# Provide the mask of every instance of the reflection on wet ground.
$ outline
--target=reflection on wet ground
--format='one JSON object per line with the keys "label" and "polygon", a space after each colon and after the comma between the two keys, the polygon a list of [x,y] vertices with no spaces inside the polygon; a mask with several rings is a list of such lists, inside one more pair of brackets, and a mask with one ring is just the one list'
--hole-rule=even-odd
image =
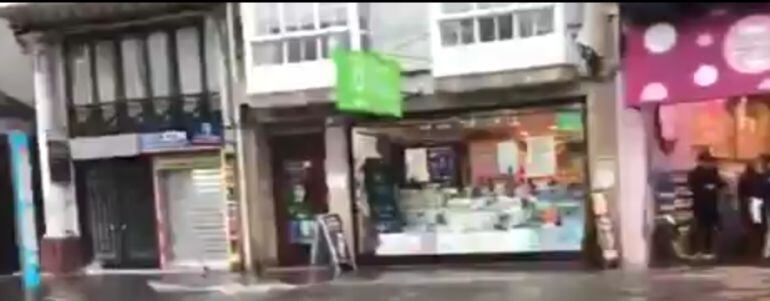
{"label": "reflection on wet ground", "polygon": [[236,275],[215,275],[204,277],[197,275],[119,275],[77,276],[53,279],[47,277],[41,296],[25,298],[17,278],[11,277],[0,278],[0,300],[54,300],[58,301],[123,300],[269,300],[273,301],[304,300],[376,301],[443,300],[451,301],[532,300],[695,300],[699,301],[718,300],[770,300],[770,270],[752,267],[659,268],[646,273],[625,273],[619,270],[607,271],[515,271],[503,269],[387,269],[366,269],[356,274],[345,275],[330,282],[331,271],[306,271],[292,270],[272,271],[271,277],[260,281]]}

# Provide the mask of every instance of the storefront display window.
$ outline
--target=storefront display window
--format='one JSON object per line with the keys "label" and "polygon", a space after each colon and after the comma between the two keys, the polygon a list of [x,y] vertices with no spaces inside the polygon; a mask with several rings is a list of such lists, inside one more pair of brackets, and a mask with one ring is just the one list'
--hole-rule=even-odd
{"label": "storefront display window", "polygon": [[[676,142],[678,148],[684,152],[678,157],[687,156],[676,160],[690,163],[686,166],[693,165],[696,154],[702,150],[709,150],[715,157],[725,160],[749,160],[754,159],[770,151],[770,135],[767,130],[770,122],[770,110],[766,101],[766,97],[744,97],[725,100],[714,100],[705,102],[676,104],[661,107],[656,117],[660,120],[661,126],[658,135],[664,139]],[[674,154],[666,154],[669,158]]]}
{"label": "storefront display window", "polygon": [[364,235],[378,235],[375,254],[379,256],[422,255],[442,255],[580,251],[583,237],[586,188],[586,154],[582,105],[526,110],[503,110],[394,122],[363,124],[353,128],[353,152],[355,164],[356,192],[357,201],[368,204],[370,223],[377,231],[358,231]]}

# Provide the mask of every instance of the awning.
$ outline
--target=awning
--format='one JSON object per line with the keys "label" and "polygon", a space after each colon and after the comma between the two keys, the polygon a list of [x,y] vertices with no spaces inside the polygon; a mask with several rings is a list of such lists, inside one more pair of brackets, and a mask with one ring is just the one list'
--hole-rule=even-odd
{"label": "awning", "polygon": [[647,25],[629,25],[624,28],[625,40],[625,53],[623,64],[626,81],[625,92],[626,105],[638,106],[644,103],[671,103],[715,99],[770,92],[770,6],[766,5],[761,10],[739,11],[720,9],[713,9],[698,19],[681,19],[675,22],[659,22]]}
{"label": "awning", "polygon": [[35,117],[35,112],[33,108],[29,105],[13,97],[8,95],[2,91],[0,91],[0,118],[5,118],[12,117],[31,120]]}
{"label": "awning", "polygon": [[6,3],[0,4],[0,17],[8,20],[16,32],[23,32],[47,29],[78,24],[119,22],[139,18],[145,18],[163,14],[171,13],[187,9],[199,9],[218,4],[216,3],[135,3],[127,2],[125,3]]}

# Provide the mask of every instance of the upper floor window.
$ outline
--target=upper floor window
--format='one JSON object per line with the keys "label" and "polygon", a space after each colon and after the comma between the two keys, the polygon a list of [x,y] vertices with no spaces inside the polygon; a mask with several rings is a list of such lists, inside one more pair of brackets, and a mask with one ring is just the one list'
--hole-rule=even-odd
{"label": "upper floor window", "polygon": [[245,20],[247,39],[251,49],[253,65],[275,65],[313,61],[328,59],[334,47],[341,47],[345,49],[364,49],[368,47],[367,18],[367,8],[365,4],[347,3],[254,3],[247,7],[252,20]]}
{"label": "upper floor window", "polygon": [[441,3],[436,15],[441,37],[441,43],[443,47],[518,39],[522,39],[554,33],[554,3]]}
{"label": "upper floor window", "polygon": [[66,47],[66,59],[71,103],[78,105],[126,100],[138,100],[156,98],[164,98],[177,95],[193,95],[217,90],[218,78],[209,73],[216,70],[209,70],[211,65],[207,61],[207,51],[202,41],[204,37],[203,28],[199,26],[188,26],[141,33],[130,33],[106,36],[102,38],[76,38],[68,40]]}
{"label": "upper floor window", "polygon": [[218,50],[212,41],[216,38],[215,25],[199,19],[187,19],[174,22],[136,27],[129,31],[97,32],[68,36],[64,42],[66,96],[70,106],[69,115],[73,136],[101,135],[119,133],[179,129],[214,118],[218,115],[217,93],[219,89]]}

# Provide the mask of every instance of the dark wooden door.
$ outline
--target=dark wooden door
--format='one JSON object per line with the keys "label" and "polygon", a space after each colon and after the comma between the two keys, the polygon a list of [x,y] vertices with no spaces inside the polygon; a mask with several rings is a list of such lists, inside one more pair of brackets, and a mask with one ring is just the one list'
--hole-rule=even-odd
{"label": "dark wooden door", "polygon": [[93,241],[93,249],[95,258],[110,267],[158,267],[158,254],[151,167],[149,161],[145,159],[112,159],[92,163],[85,174],[85,184],[89,206],[89,211]]}
{"label": "dark wooden door", "polygon": [[325,158],[324,147],[324,139],[322,133],[273,137],[270,142],[273,161],[274,198],[277,229],[279,262],[281,266],[295,266],[309,264],[310,246],[312,232],[313,218],[317,215],[328,211],[326,182],[324,164]]}
{"label": "dark wooden door", "polygon": [[93,252],[95,259],[109,265],[119,265],[121,256],[120,251],[121,244],[120,233],[121,235],[118,205],[118,195],[115,189],[115,182],[111,172],[112,166],[111,162],[107,161],[100,161],[88,166],[84,176],[84,181],[89,210],[88,214],[90,219],[92,238]]}
{"label": "dark wooden door", "polygon": [[159,260],[156,225],[154,196],[151,165],[148,159],[137,159],[131,160],[127,159],[119,161],[122,166],[118,170],[116,179],[119,201],[122,241],[122,264],[134,267],[157,267]]}

